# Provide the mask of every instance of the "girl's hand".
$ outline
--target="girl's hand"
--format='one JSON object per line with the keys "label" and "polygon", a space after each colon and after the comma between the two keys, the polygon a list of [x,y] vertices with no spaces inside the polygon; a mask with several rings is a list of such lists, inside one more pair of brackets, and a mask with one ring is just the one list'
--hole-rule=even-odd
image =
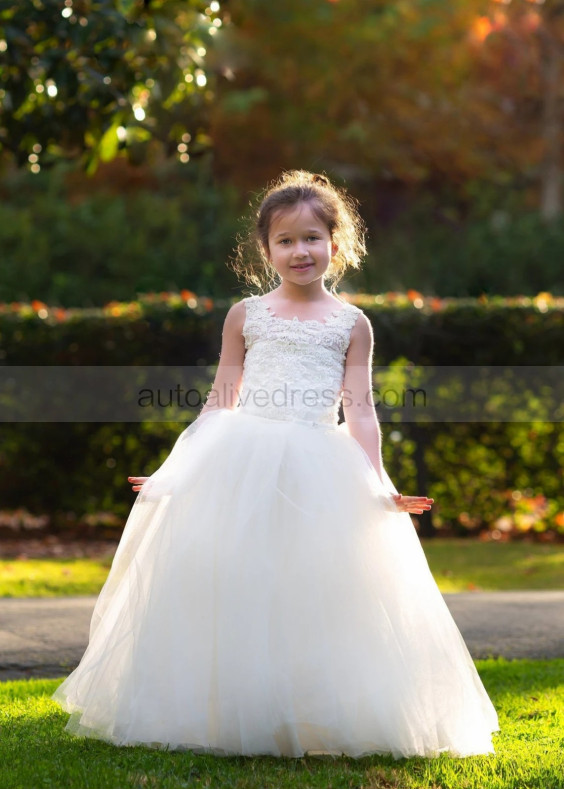
{"label": "girl's hand", "polygon": [[420,514],[431,509],[434,500],[423,496],[405,496],[401,494],[391,494],[398,510],[405,512],[416,514]]}
{"label": "girl's hand", "polygon": [[147,477],[135,477],[131,476],[127,478],[129,482],[133,483],[132,490],[137,491],[141,490],[142,486],[149,478]]}

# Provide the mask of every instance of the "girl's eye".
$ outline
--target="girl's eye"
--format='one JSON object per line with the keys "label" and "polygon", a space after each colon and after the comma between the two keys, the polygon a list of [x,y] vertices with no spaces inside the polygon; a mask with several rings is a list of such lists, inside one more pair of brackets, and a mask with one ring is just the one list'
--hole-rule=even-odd
{"label": "girl's eye", "polygon": [[[280,239],[278,243],[287,246],[290,242],[291,244],[291,239],[287,238],[283,239]],[[309,241],[313,240],[314,241],[319,240],[320,237],[319,237],[315,235],[310,235],[312,236],[308,236],[306,240]]]}

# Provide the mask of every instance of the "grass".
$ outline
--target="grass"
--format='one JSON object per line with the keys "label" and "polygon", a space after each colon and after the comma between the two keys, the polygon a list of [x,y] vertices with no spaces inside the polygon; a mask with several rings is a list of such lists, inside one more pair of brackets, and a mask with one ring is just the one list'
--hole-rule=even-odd
{"label": "grass", "polygon": [[564,589],[564,545],[483,542],[460,539],[440,539],[423,542],[423,546],[432,572],[441,592],[449,593],[473,590],[496,591],[505,590]]}
{"label": "grass", "polygon": [[397,761],[387,756],[366,757],[361,759],[321,757],[288,758],[256,757],[221,758],[184,752],[157,751],[142,747],[117,747],[97,740],[76,738],[63,731],[69,716],[49,697],[61,680],[12,681],[0,684],[0,787],[66,788],[185,788],[189,787],[246,788],[343,787],[423,788],[564,788],[562,756],[564,746],[564,659],[541,661],[491,659],[476,662],[482,679],[499,714],[501,732],[494,736],[496,755],[457,759],[442,755],[437,759],[417,758]]}
{"label": "grass", "polygon": [[[431,569],[442,592],[458,592],[477,589],[486,590],[564,589],[564,547],[538,544],[481,542],[458,539],[436,539],[423,544]],[[47,597],[71,595],[97,595],[106,579],[111,563],[111,557],[97,559],[54,559],[0,560],[0,597]]]}
{"label": "grass", "polygon": [[91,559],[77,558],[73,559],[56,559],[0,560],[0,597],[47,597],[79,595],[94,595],[98,594],[107,576],[111,563],[111,558]]}

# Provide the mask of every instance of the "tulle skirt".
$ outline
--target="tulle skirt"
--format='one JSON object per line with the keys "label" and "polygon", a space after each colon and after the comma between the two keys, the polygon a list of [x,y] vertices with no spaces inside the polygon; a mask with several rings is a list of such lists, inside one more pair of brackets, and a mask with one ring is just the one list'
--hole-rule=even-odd
{"label": "tulle skirt", "polygon": [[[63,681],[52,697],[71,715],[64,729],[76,735],[101,739],[117,745],[137,745],[225,755],[267,755],[298,757],[308,753],[359,756],[377,753],[435,756],[444,750],[458,756],[493,753],[491,733],[498,729],[497,717],[462,638],[431,575],[409,515],[397,512],[360,444],[347,433],[346,427],[263,418],[238,409],[207,412],[180,435],[168,457],[142,488],[132,508],[106,582],[94,607],[88,646],[78,667]],[[395,490],[386,476],[387,491]]]}

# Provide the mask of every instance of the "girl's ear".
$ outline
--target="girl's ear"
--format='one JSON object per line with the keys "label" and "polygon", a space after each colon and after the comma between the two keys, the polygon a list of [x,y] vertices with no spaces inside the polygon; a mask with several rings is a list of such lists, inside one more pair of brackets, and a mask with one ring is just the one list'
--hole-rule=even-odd
{"label": "girl's ear", "polygon": [[338,251],[339,249],[338,243],[332,242],[331,249],[331,256],[334,257]]}

